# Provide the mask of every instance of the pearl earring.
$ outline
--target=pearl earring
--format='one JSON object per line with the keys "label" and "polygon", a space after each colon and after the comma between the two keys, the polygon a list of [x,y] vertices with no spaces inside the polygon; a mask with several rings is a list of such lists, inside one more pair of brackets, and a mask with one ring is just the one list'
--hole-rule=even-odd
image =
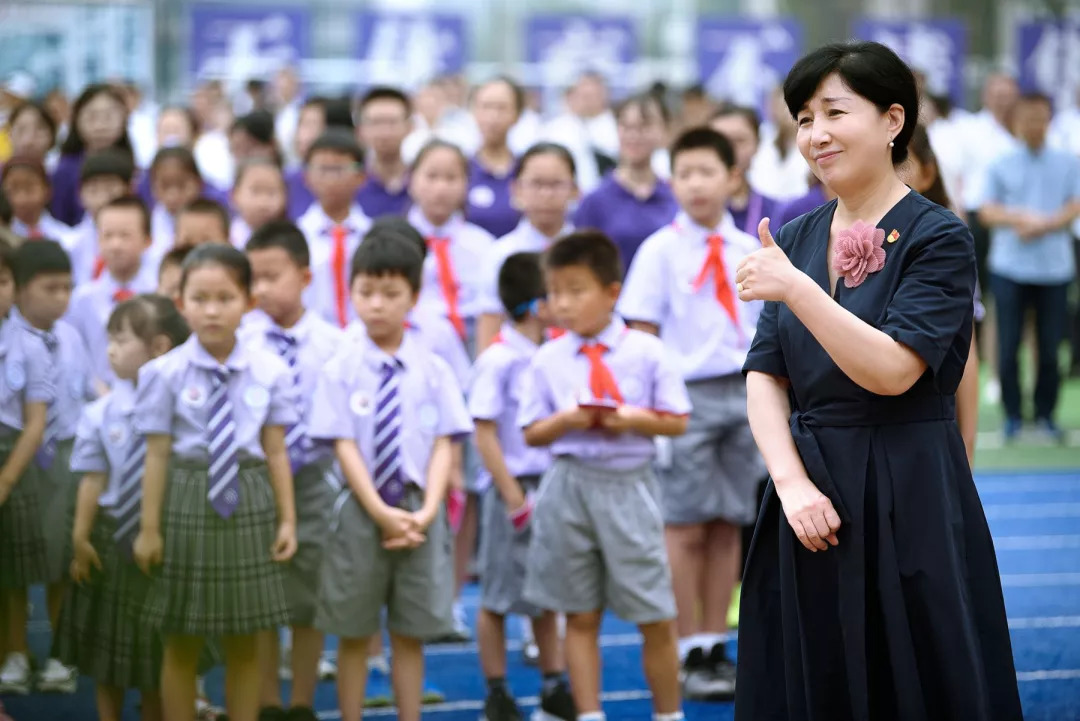
{"label": "pearl earring", "polygon": [[895,144],[893,141],[890,141],[888,145],[889,148],[893,148]]}

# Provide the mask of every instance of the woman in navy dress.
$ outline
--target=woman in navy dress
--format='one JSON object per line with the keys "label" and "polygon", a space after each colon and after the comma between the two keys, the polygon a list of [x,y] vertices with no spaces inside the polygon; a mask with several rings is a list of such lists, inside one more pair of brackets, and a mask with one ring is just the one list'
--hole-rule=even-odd
{"label": "woman in navy dress", "polygon": [[918,100],[914,75],[892,51],[874,42],[824,46],[798,61],[784,84],[785,100],[798,125],[798,144],[811,169],[839,198],[787,224],[774,242],[765,219],[758,230],[764,247],[744,260],[735,275],[740,298],[767,300],[746,364],[749,420],[771,475],[743,580],[735,721],[1010,721],[1022,719],[999,575],[992,542],[955,419],[955,393],[963,372],[971,337],[976,263],[968,229],[951,213],[909,190],[896,175],[916,123]]}

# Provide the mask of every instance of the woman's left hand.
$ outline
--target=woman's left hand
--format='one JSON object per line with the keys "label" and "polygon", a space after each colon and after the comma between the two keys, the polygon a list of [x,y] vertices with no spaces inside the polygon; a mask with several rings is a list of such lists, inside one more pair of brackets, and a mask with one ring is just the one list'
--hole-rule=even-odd
{"label": "woman's left hand", "polygon": [[738,266],[736,276],[736,290],[741,301],[761,300],[785,302],[788,294],[801,274],[792,264],[782,249],[777,246],[769,229],[769,218],[763,218],[758,227],[759,237],[763,247],[745,257]]}

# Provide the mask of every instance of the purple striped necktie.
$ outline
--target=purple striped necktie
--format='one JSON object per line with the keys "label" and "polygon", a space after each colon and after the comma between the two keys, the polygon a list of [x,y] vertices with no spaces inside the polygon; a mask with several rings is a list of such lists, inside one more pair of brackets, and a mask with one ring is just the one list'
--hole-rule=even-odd
{"label": "purple striped necktie", "polygon": [[391,507],[399,507],[404,499],[405,491],[401,470],[401,407],[399,395],[399,360],[383,363],[381,381],[376,398],[375,437],[375,464],[374,483],[383,501]]}
{"label": "purple striped necktie", "polygon": [[216,512],[223,518],[229,519],[239,504],[239,451],[236,439],[236,426],[234,421],[232,404],[228,394],[229,369],[222,366],[210,371],[213,385],[209,403],[209,489],[207,498]]}
{"label": "purple striped necktie", "polygon": [[146,452],[146,441],[144,436],[135,435],[132,439],[121,469],[117,502],[112,512],[117,524],[113,538],[124,553],[129,556],[139,529],[142,489]]}
{"label": "purple striped necktie", "polygon": [[[301,381],[298,357],[298,341],[295,336],[287,332],[276,328],[267,330],[267,335],[275,342],[278,353],[288,363],[292,377],[294,387],[298,393],[298,399],[301,386]],[[286,446],[292,469],[294,474],[308,462],[309,450],[309,444],[307,440],[306,425],[302,420],[287,426],[285,437]]]}

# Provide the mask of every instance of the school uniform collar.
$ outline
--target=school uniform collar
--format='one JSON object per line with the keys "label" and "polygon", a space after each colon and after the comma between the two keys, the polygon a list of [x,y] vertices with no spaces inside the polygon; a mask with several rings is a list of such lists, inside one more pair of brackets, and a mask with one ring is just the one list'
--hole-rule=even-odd
{"label": "school uniform collar", "polygon": [[231,371],[244,371],[250,364],[249,359],[244,351],[243,345],[238,339],[230,355],[223,363],[212,357],[199,341],[196,335],[192,334],[182,347],[192,364],[209,371],[217,370],[223,367]]}
{"label": "school uniform collar", "polygon": [[513,350],[520,353],[530,355],[538,349],[540,346],[521,333],[509,322],[504,322],[501,327],[500,332],[501,342]]}
{"label": "school uniform collar", "polygon": [[625,335],[628,329],[622,318],[613,314],[609,323],[603,330],[594,337],[584,337],[568,330],[568,335],[572,337],[575,345],[579,350],[586,345],[594,343],[602,344],[610,350],[614,350]]}
{"label": "school uniform collar", "polygon": [[408,213],[408,220],[425,238],[438,237],[451,237],[456,230],[464,223],[464,218],[460,212],[453,214],[443,226],[435,226],[424,214],[419,207],[414,206]]}
{"label": "school uniform collar", "polygon": [[725,210],[723,215],[715,228],[708,228],[695,222],[684,210],[680,210],[671,224],[680,235],[688,235],[704,243],[710,235],[718,235],[723,237],[725,246],[731,242],[734,232],[740,230],[735,224],[735,219],[731,217],[731,213]]}
{"label": "school uniform collar", "polygon": [[311,334],[316,317],[312,311],[306,309],[295,325],[287,329],[280,326],[267,315],[264,312],[261,317],[265,323],[261,329],[265,335],[276,334],[281,334],[289,336],[296,340],[297,344],[303,344]]}
{"label": "school uniform collar", "polygon": [[558,238],[563,236],[573,231],[575,227],[567,220],[555,236],[549,237],[540,231],[526,219],[522,218],[515,229],[514,233],[526,239],[534,239],[541,242],[545,247],[553,242]]}
{"label": "school uniform collar", "polygon": [[121,380],[117,379],[111,387],[110,396],[112,399],[111,403],[119,415],[128,416],[134,413],[136,405],[136,390],[132,381],[128,380]]}
{"label": "school uniform collar", "polygon": [[61,238],[54,238],[49,236],[49,232],[55,227],[57,223],[47,209],[42,211],[36,224],[32,226],[28,225],[17,218],[12,218],[11,230],[16,234],[27,238],[31,230],[36,229],[43,237],[60,242]]}
{"label": "school uniform collar", "polygon": [[478,153],[469,160],[470,168],[473,172],[481,175],[485,179],[497,181],[504,181],[512,176],[517,166],[518,162],[516,156],[506,172],[501,173],[497,173],[484,164],[481,160]]}
{"label": "school uniform collar", "polygon": [[356,333],[356,337],[362,360],[370,369],[381,372],[386,363],[390,363],[402,368],[407,369],[418,362],[416,342],[412,339],[409,333],[403,333],[402,340],[397,352],[392,356],[377,346],[369,337],[364,326],[361,323]]}
{"label": "school uniform collar", "polygon": [[[340,224],[345,228],[347,233],[357,233],[369,224],[369,220],[358,204],[354,203],[350,207],[348,217]],[[316,226],[320,229],[320,233],[325,236],[330,236],[333,230],[338,224],[327,215],[317,200],[308,211],[316,220]]]}

